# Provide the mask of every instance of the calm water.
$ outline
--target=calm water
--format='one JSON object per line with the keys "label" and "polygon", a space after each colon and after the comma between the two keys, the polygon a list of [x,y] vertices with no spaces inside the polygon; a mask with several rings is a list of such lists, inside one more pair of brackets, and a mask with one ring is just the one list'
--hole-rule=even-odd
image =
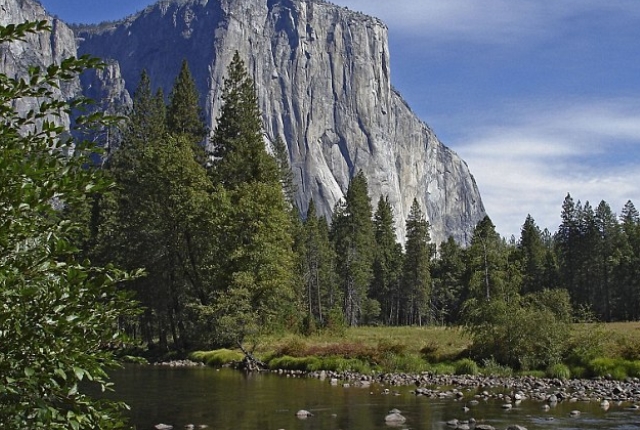
{"label": "calm water", "polygon": [[[157,423],[171,424],[177,430],[188,424],[206,424],[211,430],[258,430],[333,430],[390,429],[383,420],[391,408],[400,409],[407,420],[402,429],[451,429],[445,422],[455,418],[462,420],[471,417],[502,430],[512,423],[522,425],[530,429],[610,429],[623,430],[640,429],[640,412],[625,410],[625,405],[613,405],[606,413],[595,403],[563,403],[548,412],[543,412],[541,403],[526,400],[517,408],[507,411],[500,408],[501,402],[482,402],[465,413],[462,409],[466,401],[428,399],[410,394],[411,387],[391,388],[400,391],[398,396],[381,394],[384,387],[376,385],[366,388],[331,386],[328,381],[291,378],[267,374],[246,374],[228,369],[218,370],[210,368],[170,368],[147,366],[131,366],[113,374],[112,379],[116,384],[117,397],[127,402],[132,408],[130,415],[132,422],[138,430],[152,430]],[[295,417],[295,412],[306,408],[315,415],[303,421]],[[581,415],[575,419],[569,415],[572,410],[581,410]]]}

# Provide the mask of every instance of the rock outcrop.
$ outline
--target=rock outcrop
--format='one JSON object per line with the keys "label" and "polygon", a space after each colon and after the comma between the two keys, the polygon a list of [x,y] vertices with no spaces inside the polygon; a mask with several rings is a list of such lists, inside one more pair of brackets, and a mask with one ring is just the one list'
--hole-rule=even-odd
{"label": "rock outcrop", "polygon": [[[61,21],[48,15],[39,3],[31,1],[8,0],[0,2],[0,25],[5,26],[30,21],[48,20],[51,27],[51,33],[28,34],[24,40],[0,45],[0,70],[10,78],[22,78],[27,76],[30,67],[36,67],[45,68],[52,64],[59,64],[63,59],[77,55],[77,47],[73,31]],[[64,82],[57,88],[53,88],[54,96],[64,99],[70,99],[81,94],[81,87],[78,80]],[[14,102],[19,111],[27,112],[40,104],[38,99],[20,99]],[[63,114],[62,119],[64,125],[69,126],[69,117]]]}
{"label": "rock outcrop", "polygon": [[[374,207],[380,195],[387,195],[394,208],[399,238],[404,239],[406,218],[414,198],[420,203],[432,227],[432,240],[437,243],[452,235],[460,243],[467,244],[475,225],[485,214],[477,186],[464,161],[439,141],[432,130],[418,118],[391,85],[386,26],[380,20],[319,0],[164,0],[120,22],[75,28],[79,53],[88,53],[108,60],[112,66],[109,82],[124,82],[129,93],[135,90],[142,69],[148,70],[154,84],[169,92],[183,59],[187,59],[200,92],[209,127],[214,128],[220,107],[220,93],[227,66],[237,49],[255,79],[267,139],[273,141],[278,135],[287,142],[292,166],[298,184],[297,202],[304,212],[311,197],[321,213],[330,216],[333,207],[347,189],[350,178],[361,169],[366,174]],[[120,88],[110,93],[113,99],[126,99]],[[30,0],[8,0],[17,4],[30,5]]]}

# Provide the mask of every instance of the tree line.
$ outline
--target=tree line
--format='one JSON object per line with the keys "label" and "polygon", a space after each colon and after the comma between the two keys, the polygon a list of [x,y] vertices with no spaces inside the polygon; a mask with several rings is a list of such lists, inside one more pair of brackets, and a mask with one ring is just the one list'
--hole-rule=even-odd
{"label": "tree line", "polygon": [[[531,215],[524,220],[520,238],[502,239],[488,216],[477,224],[469,247],[463,248],[451,238],[440,244],[431,243],[428,220],[415,199],[407,219],[404,246],[398,241],[393,210],[387,196],[382,196],[374,207],[363,172],[355,173],[342,200],[334,207],[331,220],[318,216],[313,200],[302,218],[292,199],[295,191],[286,144],[279,138],[266,149],[254,84],[237,52],[229,66],[222,93],[223,104],[215,129],[208,133],[201,115],[197,90],[185,61],[168,98],[160,90],[153,92],[150,77],[143,71],[124,127],[119,127],[120,144],[107,159],[105,169],[118,186],[96,199],[87,216],[88,233],[84,249],[89,257],[128,269],[144,268],[147,274],[123,287],[133,291],[143,310],[139,316],[123,321],[123,326],[137,339],[166,348],[172,345],[180,349],[233,343],[260,329],[311,331],[321,328],[369,324],[386,325],[460,324],[465,321],[465,304],[473,300],[489,300],[550,290],[568,290],[574,308],[588,310],[604,321],[638,319],[640,311],[638,292],[640,245],[640,217],[630,201],[619,219],[604,201],[594,210],[588,203],[574,203],[569,194],[562,207],[562,223],[555,235],[539,229]],[[202,144],[210,133],[208,146]]]}

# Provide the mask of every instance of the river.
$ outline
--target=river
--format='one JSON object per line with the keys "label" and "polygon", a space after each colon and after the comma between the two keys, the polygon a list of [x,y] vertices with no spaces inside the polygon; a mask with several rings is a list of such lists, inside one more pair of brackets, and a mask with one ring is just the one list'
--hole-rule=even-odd
{"label": "river", "polygon": [[[446,422],[453,419],[467,420],[472,417],[479,423],[487,424],[501,430],[512,424],[518,424],[530,430],[571,429],[608,429],[623,430],[640,429],[640,412],[626,409],[629,405],[612,405],[606,412],[595,402],[561,403],[548,411],[544,411],[540,402],[526,400],[509,411],[502,409],[499,401],[481,401],[476,405],[470,405],[474,393],[468,392],[462,400],[419,398],[409,392],[413,387],[391,387],[392,393],[384,395],[384,387],[376,384],[366,388],[335,386],[326,381],[304,378],[292,378],[270,374],[248,374],[228,369],[215,369],[206,367],[174,368],[155,366],[129,366],[112,374],[116,389],[115,397],[125,401],[131,406],[130,421],[139,430],[151,430],[159,423],[174,425],[174,429],[184,429],[187,424],[205,425],[212,430],[340,430],[390,430],[384,419],[391,409],[398,408],[407,421],[396,429],[453,429]],[[309,410],[314,416],[302,420],[294,416],[299,409]],[[577,417],[570,415],[575,409],[581,412]],[[462,409],[466,406],[470,409],[466,412]]]}

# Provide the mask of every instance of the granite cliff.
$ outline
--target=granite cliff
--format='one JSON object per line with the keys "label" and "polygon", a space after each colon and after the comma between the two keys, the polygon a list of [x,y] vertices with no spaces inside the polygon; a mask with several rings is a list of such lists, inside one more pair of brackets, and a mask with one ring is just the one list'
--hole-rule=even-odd
{"label": "granite cliff", "polygon": [[[388,195],[394,208],[400,240],[404,238],[404,224],[414,197],[421,204],[432,227],[432,239],[437,243],[452,235],[462,244],[467,243],[476,224],[485,214],[476,184],[466,164],[457,154],[439,142],[433,131],[414,114],[391,84],[386,26],[380,20],[319,0],[164,0],[120,22],[75,28],[77,41],[68,36],[68,28],[64,26],[67,39],[64,52],[73,53],[76,42],[79,54],[87,53],[109,60],[108,73],[82,81],[84,90],[99,98],[105,97],[124,103],[137,84],[142,68],[149,72],[154,83],[168,94],[183,59],[187,59],[202,96],[202,102],[209,126],[214,129],[220,105],[220,92],[227,65],[237,49],[256,82],[267,142],[280,135],[287,143],[291,162],[298,185],[297,202],[304,212],[312,196],[322,214],[330,215],[334,204],[342,197],[351,177],[361,169],[367,177],[374,205],[380,195]],[[52,35],[50,45],[41,40],[37,50],[60,50]],[[7,0],[23,9],[38,7],[29,0]]]}

